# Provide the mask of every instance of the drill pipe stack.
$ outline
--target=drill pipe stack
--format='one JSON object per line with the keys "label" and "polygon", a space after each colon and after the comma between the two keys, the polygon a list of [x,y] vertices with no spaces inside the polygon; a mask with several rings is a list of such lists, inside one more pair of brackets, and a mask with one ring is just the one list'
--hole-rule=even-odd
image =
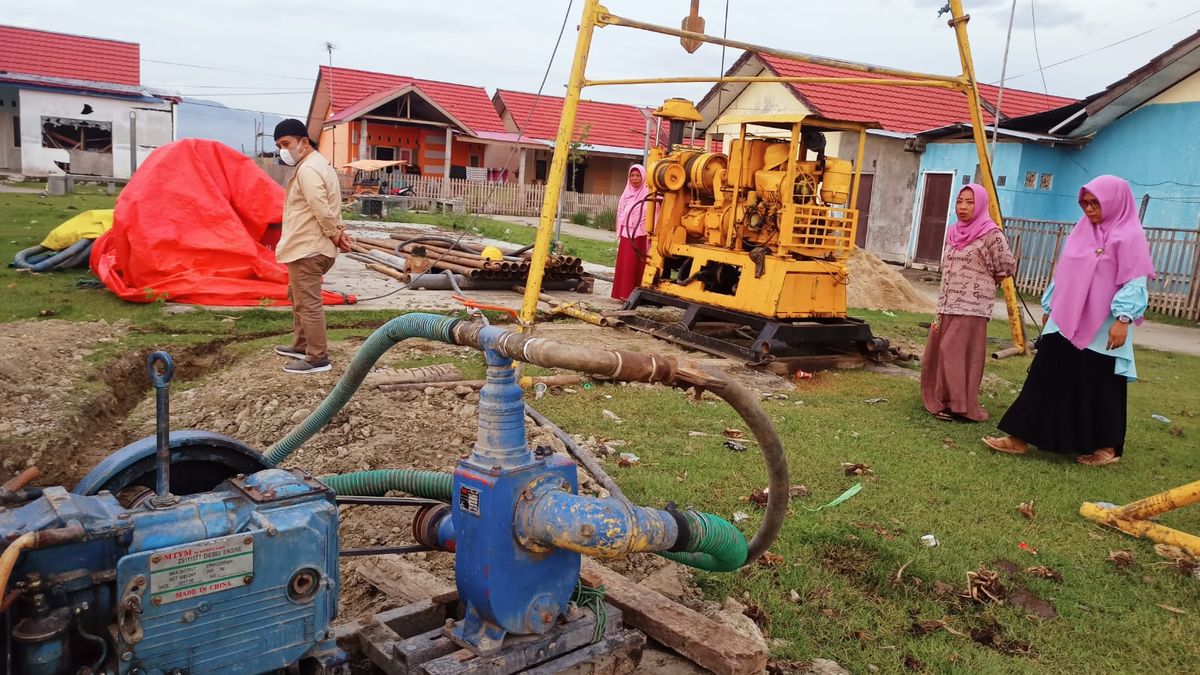
{"label": "drill pipe stack", "polygon": [[[393,239],[380,239],[356,236],[353,251],[360,255],[355,258],[367,263],[373,269],[381,265],[403,273],[418,249],[425,249],[424,258],[431,264],[433,273],[449,271],[469,279],[511,281],[515,284],[525,284],[530,267],[530,253],[526,251],[503,251],[501,260],[483,259],[475,248],[436,238],[426,241],[405,241],[402,235],[392,235]],[[574,256],[551,255],[545,267],[545,279],[552,281],[579,280],[585,275],[581,259]]]}

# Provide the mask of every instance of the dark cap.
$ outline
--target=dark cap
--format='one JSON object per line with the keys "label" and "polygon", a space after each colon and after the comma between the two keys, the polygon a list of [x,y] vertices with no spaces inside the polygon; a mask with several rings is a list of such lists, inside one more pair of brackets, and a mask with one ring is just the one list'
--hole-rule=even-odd
{"label": "dark cap", "polygon": [[304,138],[308,138],[308,130],[306,125],[302,121],[292,118],[284,120],[277,124],[274,131],[274,140],[277,141],[282,138],[288,136],[294,136]]}

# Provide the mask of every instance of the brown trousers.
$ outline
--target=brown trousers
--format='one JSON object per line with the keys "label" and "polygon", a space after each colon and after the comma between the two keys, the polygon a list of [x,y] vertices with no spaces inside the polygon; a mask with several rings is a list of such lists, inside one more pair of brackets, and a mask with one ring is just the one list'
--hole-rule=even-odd
{"label": "brown trousers", "polygon": [[336,259],[322,255],[315,255],[287,263],[289,278],[288,298],[293,302],[293,325],[294,339],[292,347],[295,351],[306,354],[306,360],[311,363],[327,359],[327,344],[326,328],[321,289],[322,277],[333,265]]}

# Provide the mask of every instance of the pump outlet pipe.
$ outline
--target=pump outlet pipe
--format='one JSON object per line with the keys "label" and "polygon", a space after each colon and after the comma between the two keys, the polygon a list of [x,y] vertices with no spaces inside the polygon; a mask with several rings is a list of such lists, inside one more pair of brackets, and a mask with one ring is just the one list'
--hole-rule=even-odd
{"label": "pump outlet pipe", "polygon": [[[756,559],[765,552],[778,535],[787,514],[788,479],[786,458],[777,432],[751,392],[726,377],[659,354],[585,348],[562,344],[503,329],[432,314],[413,313],[397,317],[374,332],[362,345],[334,389],[318,407],[289,434],[269,448],[265,457],[276,466],[328,423],[348,401],[377,360],[394,344],[410,337],[420,337],[479,349],[493,355],[549,368],[569,369],[609,380],[655,383],[710,391],[730,404],[744,420],[761,449],[768,471],[768,499],[762,524],[748,544],[734,526],[714,515],[688,512],[677,517],[664,510],[652,519],[669,533],[671,527],[661,514],[667,514],[674,523],[674,541],[665,552],[678,562],[736,568]],[[407,490],[403,485],[411,486],[415,479],[401,472],[371,477],[370,492],[390,489]],[[346,490],[364,490],[366,477],[342,479]],[[421,495],[444,500],[444,488],[440,483]],[[562,508],[556,504],[547,504],[544,509]],[[742,554],[738,539],[747,547]],[[603,544],[587,548],[606,549]]]}

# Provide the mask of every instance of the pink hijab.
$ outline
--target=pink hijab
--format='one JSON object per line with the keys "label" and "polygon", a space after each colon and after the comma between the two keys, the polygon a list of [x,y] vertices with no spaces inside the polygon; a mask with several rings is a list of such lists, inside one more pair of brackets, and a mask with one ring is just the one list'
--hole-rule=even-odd
{"label": "pink hijab", "polygon": [[1080,201],[1085,191],[1094,195],[1101,205],[1102,221],[1094,226],[1085,215],[1077,222],[1067,239],[1053,276],[1054,285],[1051,316],[1063,334],[1079,349],[1085,349],[1111,313],[1111,302],[1120,287],[1132,280],[1145,276],[1154,277],[1155,271],[1146,237],[1139,220],[1132,190],[1126,181],[1116,176],[1101,175],[1082,187],[1079,194]]}
{"label": "pink hijab", "polygon": [[640,164],[635,164],[628,169],[631,176],[635,171],[642,176],[642,184],[640,188],[634,189],[628,179],[624,191],[619,200],[617,211],[616,229],[620,237],[633,239],[646,236],[644,218],[644,199],[648,196],[649,192],[645,179],[645,168]]}
{"label": "pink hijab", "polygon": [[988,211],[989,199],[986,189],[979,184],[971,183],[964,186],[963,190],[970,189],[974,196],[974,212],[968,221],[958,220],[953,224],[947,233],[947,241],[956,250],[962,249],[994,229],[998,229],[997,225],[990,217]]}

